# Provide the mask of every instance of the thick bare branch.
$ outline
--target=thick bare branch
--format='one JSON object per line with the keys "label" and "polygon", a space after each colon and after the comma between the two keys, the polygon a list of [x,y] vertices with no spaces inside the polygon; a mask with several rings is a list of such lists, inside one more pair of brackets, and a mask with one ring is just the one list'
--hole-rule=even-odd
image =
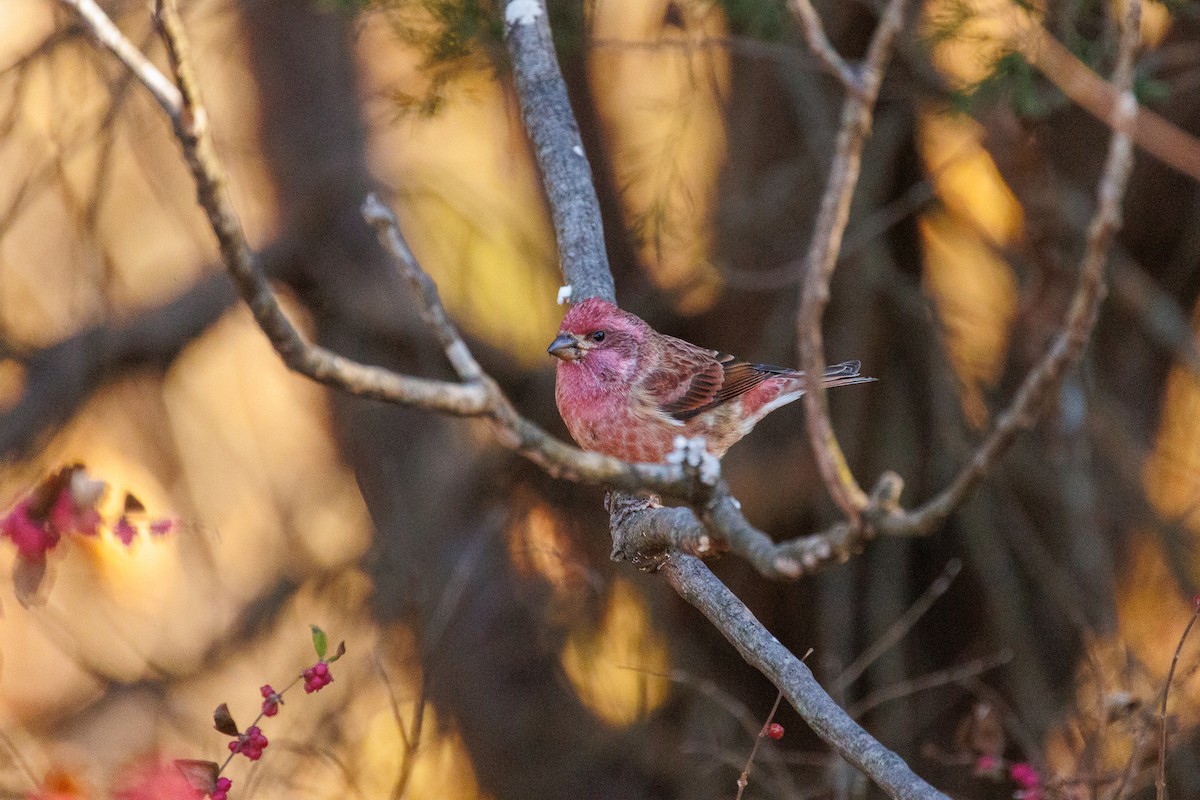
{"label": "thick bare branch", "polygon": [[945,796],[914,774],[904,761],[873,738],[838,706],[819,685],[807,666],[770,634],[746,607],[700,560],[688,555],[675,554],[665,563],[661,571],[673,588],[707,618],[739,652],[745,660],[764,674],[781,691],[814,731],[857,768],[872,778],[891,798],[932,798],[945,800]]}
{"label": "thick bare branch", "polygon": [[[856,84],[858,91],[848,92],[842,110],[834,157],[805,260],[805,277],[797,322],[797,332],[801,367],[810,376],[819,376],[824,372],[825,362],[821,323],[829,298],[829,288],[849,215],[849,208],[860,170],[863,145],[871,130],[874,108],[886,63],[892,51],[895,39],[903,25],[907,0],[889,0],[874,34]],[[813,380],[804,396],[808,432],[821,474],[833,498],[853,524],[867,505],[867,496],[853,477],[829,420],[826,392],[820,381]],[[798,11],[812,8],[807,2],[796,2]],[[804,21],[806,31],[815,23]]]}
{"label": "thick bare branch", "polygon": [[165,368],[181,350],[221,316],[237,299],[224,275],[206,276],[180,296],[160,306],[146,311],[126,322],[93,325],[49,346],[30,353],[16,355],[25,370],[22,393],[13,405],[0,413],[0,458],[27,452],[45,433],[66,421],[94,392],[132,365],[143,369]]}
{"label": "thick bare branch", "polygon": [[562,271],[568,284],[572,287],[571,299],[576,302],[594,296],[616,303],[615,288],[608,262],[599,206],[590,168],[554,50],[550,28],[543,0],[509,0],[506,6],[505,37],[525,126],[533,145],[534,154],[542,175],[556,232]]}

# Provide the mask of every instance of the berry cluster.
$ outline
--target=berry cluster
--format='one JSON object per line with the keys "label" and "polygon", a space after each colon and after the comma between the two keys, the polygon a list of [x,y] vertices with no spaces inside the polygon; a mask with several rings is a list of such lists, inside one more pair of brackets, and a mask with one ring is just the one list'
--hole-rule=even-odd
{"label": "berry cluster", "polygon": [[63,535],[95,536],[102,522],[97,506],[108,488],[105,482],[91,479],[80,465],[74,465],[62,469],[42,481],[25,497],[0,519],[0,535],[12,541],[21,557],[27,560],[40,560],[57,545]]}
{"label": "berry cluster", "polygon": [[[109,488],[105,481],[91,477],[80,463],[62,468],[42,480],[23,498],[0,519],[0,536],[13,542],[21,558],[27,561],[41,561],[65,536],[95,537],[106,524],[98,509]],[[138,534],[140,525],[144,525],[152,536],[166,535],[176,526],[172,519],[146,520],[145,506],[134,496],[126,492],[123,512],[108,524],[114,536],[125,546],[131,546]]]}
{"label": "berry cluster", "polygon": [[227,800],[227,794],[232,785],[232,781],[226,777],[220,777],[215,781],[214,789],[209,795],[212,800]]}
{"label": "berry cluster", "polygon": [[305,670],[302,674],[304,681],[304,688],[305,692],[310,694],[319,690],[333,681],[333,677],[329,670],[328,665],[325,661],[318,661],[315,665]]}
{"label": "berry cluster", "polygon": [[235,754],[240,753],[244,755],[251,761],[255,761],[261,758],[264,749],[268,746],[269,742],[258,726],[256,725],[249,728],[228,745],[231,752]]}
{"label": "berry cluster", "polygon": [[261,710],[262,715],[269,717],[274,717],[278,712],[279,706],[283,701],[280,693],[275,692],[269,683],[260,687],[260,693],[264,699],[262,703]]}

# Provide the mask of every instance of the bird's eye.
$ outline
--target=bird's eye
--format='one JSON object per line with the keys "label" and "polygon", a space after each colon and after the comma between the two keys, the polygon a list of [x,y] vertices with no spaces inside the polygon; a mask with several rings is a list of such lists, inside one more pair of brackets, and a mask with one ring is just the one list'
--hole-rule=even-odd
{"label": "bird's eye", "polygon": [[606,332],[602,330],[598,330],[593,332],[590,337],[593,341],[598,343],[603,341],[606,337]]}

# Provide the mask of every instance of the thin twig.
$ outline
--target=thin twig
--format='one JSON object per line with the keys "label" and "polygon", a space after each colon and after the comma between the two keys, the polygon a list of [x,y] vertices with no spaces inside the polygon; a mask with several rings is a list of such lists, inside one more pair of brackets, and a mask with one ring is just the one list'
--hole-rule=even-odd
{"label": "thin twig", "polygon": [[[693,690],[711,701],[725,711],[739,723],[748,735],[757,736],[763,729],[746,706],[713,681],[700,678],[682,670],[672,670],[668,673],[655,672],[638,667],[621,667],[640,673],[660,677]],[[774,770],[773,779],[777,786],[779,797],[789,798],[798,796],[798,790],[793,781],[791,773],[786,767],[788,760],[784,753],[772,748],[764,751],[764,756]],[[731,765],[737,766],[738,761],[730,759]]]}
{"label": "thin twig", "polygon": [[151,93],[159,104],[174,119],[182,111],[183,101],[180,91],[119,29],[94,0],[60,0],[76,11],[91,34],[126,66]]}
{"label": "thin twig", "polygon": [[402,234],[395,214],[374,194],[369,194],[364,202],[362,212],[364,219],[375,228],[381,242],[393,257],[412,286],[416,295],[422,299],[421,312],[428,326],[436,335],[452,366],[462,381],[469,383],[480,381],[485,374],[451,321],[442,303],[435,283],[420,266]]}
{"label": "thin twig", "polygon": [[1078,284],[1062,329],[1043,358],[1026,376],[1010,404],[997,418],[992,430],[951,484],[916,510],[880,520],[881,533],[921,535],[936,529],[967,496],[1020,432],[1032,426],[1045,396],[1078,360],[1093,330],[1106,289],[1104,271],[1114,237],[1121,225],[1121,206],[1132,167],[1133,155],[1129,132],[1138,107],[1132,91],[1134,57],[1138,40],[1141,0],[1130,0],[1123,23],[1118,58],[1113,80],[1122,97],[1113,118],[1113,132],[1097,191],[1098,207],[1090,223]]}
{"label": "thin twig", "polygon": [[762,728],[756,736],[750,753],[737,781],[737,791],[734,800],[742,800],[743,793],[749,782],[749,774],[760,745],[765,737],[783,698],[782,692],[778,692],[777,696]]}
{"label": "thin twig", "polygon": [[810,0],[792,0],[791,5],[800,22],[808,46],[830,73],[834,75],[849,93],[856,96],[864,90],[859,77],[854,70],[841,56],[829,41],[819,17]]}
{"label": "thin twig", "polygon": [[1138,713],[1138,727],[1126,766],[1120,773],[1119,779],[1108,800],[1124,800],[1132,781],[1140,766],[1150,738],[1150,726],[1144,719],[1144,714]]}
{"label": "thin twig", "polygon": [[834,683],[833,693],[839,696],[863,674],[869,666],[893,646],[904,638],[913,626],[950,587],[962,568],[961,559],[954,558],[947,563],[942,572],[910,607],[889,627],[887,631],[840,673]]}
{"label": "thin twig", "polygon": [[1168,721],[1167,712],[1168,698],[1175,671],[1185,642],[1200,614],[1200,602],[1197,602],[1188,623],[1181,636],[1174,653],[1172,661],[1163,690],[1160,709],[1160,737],[1156,783],[1156,800],[1166,800],[1166,785],[1165,770],[1168,741]]}
{"label": "thin twig", "polygon": [[[848,219],[851,200],[860,173],[863,145],[872,128],[874,107],[882,81],[884,68],[903,23],[907,0],[889,0],[871,40],[866,58],[854,83],[859,91],[849,91],[843,104],[835,152],[825,190],[822,196],[812,238],[805,259],[805,276],[797,322],[797,332],[801,366],[808,376],[820,376],[826,367],[821,323],[830,295],[830,284]],[[856,523],[868,500],[852,474],[831,426],[825,389],[818,380],[811,378],[804,399],[808,433],[822,477],[833,499],[852,523]],[[825,59],[830,58],[825,48],[831,49],[823,35],[814,38],[808,31],[814,30],[815,13],[808,2],[797,0],[796,7],[816,52]]]}
{"label": "thin twig", "polygon": [[[1039,23],[1022,28],[1010,39],[1015,48],[1053,84],[1081,108],[1105,124],[1115,127],[1122,91],[1115,82],[1109,83],[1099,76]],[[1192,179],[1200,181],[1200,139],[1150,109],[1138,108],[1128,132],[1134,144],[1158,160]]]}
{"label": "thin twig", "polygon": [[402,763],[391,794],[392,800],[402,800],[406,793],[416,764],[416,754],[421,741],[428,702],[428,672],[422,668],[421,674],[419,695],[414,702],[413,717],[410,725],[410,729],[402,756]]}
{"label": "thin twig", "polygon": [[1001,666],[1012,660],[1012,653],[1006,649],[998,653],[893,685],[871,693],[847,710],[851,717],[857,719],[881,704],[952,683],[957,683]]}
{"label": "thin twig", "polygon": [[415,764],[416,752],[420,744],[427,702],[428,686],[427,672],[422,668],[418,696],[414,702],[413,717],[410,726],[406,728],[393,685],[378,653],[373,653],[373,660],[386,688],[394,720],[401,739],[401,761],[399,771],[390,795],[392,800],[401,800],[406,792]]}
{"label": "thin twig", "polygon": [[39,786],[39,782],[31,767],[16,745],[7,734],[0,732],[0,742],[8,752],[12,763],[20,774],[25,778],[30,785],[32,791],[36,792]]}
{"label": "thin twig", "polygon": [[587,47],[594,50],[645,52],[681,51],[686,54],[716,49],[747,57],[773,61],[787,66],[811,69],[817,66],[812,56],[806,51],[792,43],[769,41],[745,35],[728,35],[724,36],[708,36],[701,38],[663,38],[648,40],[605,38],[591,38],[586,43]]}

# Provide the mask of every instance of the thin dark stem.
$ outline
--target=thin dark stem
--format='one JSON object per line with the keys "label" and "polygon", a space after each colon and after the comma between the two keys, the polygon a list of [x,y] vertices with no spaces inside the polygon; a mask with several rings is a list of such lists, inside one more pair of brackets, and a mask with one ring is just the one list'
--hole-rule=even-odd
{"label": "thin dark stem", "polygon": [[886,632],[849,665],[838,676],[834,684],[834,694],[840,695],[864,673],[869,666],[904,637],[937,600],[948,590],[961,570],[962,561],[956,558],[948,562],[942,572],[912,605],[890,626]]}
{"label": "thin dark stem", "polygon": [[1157,800],[1166,800],[1166,785],[1165,770],[1169,733],[1169,726],[1167,714],[1168,698],[1176,668],[1185,642],[1200,614],[1200,603],[1196,603],[1190,619],[1181,636],[1174,653],[1172,661],[1163,690],[1160,708],[1160,741],[1156,782],[1156,794]]}
{"label": "thin dark stem", "polygon": [[738,787],[735,800],[741,800],[745,789],[749,782],[749,774],[760,746],[765,737],[783,698],[782,692],[778,692],[777,696],[762,728],[756,736],[750,753],[737,781]]}
{"label": "thin dark stem", "polygon": [[857,719],[881,704],[953,683],[958,683],[1008,663],[1012,660],[1012,652],[1005,650],[988,657],[981,658],[890,686],[870,694],[848,709],[848,714]]}

